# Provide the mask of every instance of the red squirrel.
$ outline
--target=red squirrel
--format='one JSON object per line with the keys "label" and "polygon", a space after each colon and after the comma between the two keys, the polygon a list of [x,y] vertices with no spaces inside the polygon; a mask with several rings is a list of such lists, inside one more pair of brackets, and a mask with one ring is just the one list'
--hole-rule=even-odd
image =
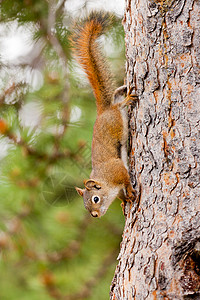
{"label": "red squirrel", "polygon": [[128,122],[126,106],[137,99],[137,96],[130,93],[122,102],[116,102],[117,96],[123,94],[126,90],[126,86],[120,87],[114,93],[114,86],[112,77],[98,44],[96,40],[108,27],[111,18],[109,13],[93,12],[84,20],[76,25],[71,39],[74,54],[86,73],[93,90],[96,99],[97,113],[97,118],[94,127],[92,145],[92,171],[90,175],[90,179],[84,181],[85,188],[83,189],[76,187],[78,194],[83,197],[85,207],[93,217],[100,217],[105,214],[108,208],[115,198],[118,197],[123,201],[133,202],[136,197],[136,192],[132,187],[127,165],[127,152]]}

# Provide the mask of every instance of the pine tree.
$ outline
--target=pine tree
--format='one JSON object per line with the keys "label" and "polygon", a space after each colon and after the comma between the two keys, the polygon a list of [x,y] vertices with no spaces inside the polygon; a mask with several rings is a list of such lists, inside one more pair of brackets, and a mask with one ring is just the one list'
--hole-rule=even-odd
{"label": "pine tree", "polygon": [[179,299],[200,299],[200,247],[200,215],[199,211],[200,203],[200,153],[199,126],[200,122],[199,71],[199,34],[200,30],[199,21],[200,6],[198,1],[167,1],[133,0],[126,1],[125,28],[127,55],[127,83],[135,88],[139,98],[138,103],[132,109],[130,113],[131,142],[130,159],[130,168],[133,179],[133,183],[140,192],[140,202],[138,211],[135,206],[127,208],[127,215],[118,263],[111,288],[111,300],[128,299]]}

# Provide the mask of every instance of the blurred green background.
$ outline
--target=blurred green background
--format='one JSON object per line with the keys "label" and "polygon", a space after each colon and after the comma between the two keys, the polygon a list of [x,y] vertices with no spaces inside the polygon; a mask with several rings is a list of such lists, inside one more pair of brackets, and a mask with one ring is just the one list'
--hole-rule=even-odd
{"label": "blurred green background", "polygon": [[[73,19],[88,12],[88,4],[83,2],[73,15],[68,8],[68,1],[20,0],[3,0],[0,5],[0,120],[0,299],[46,300],[51,299],[109,299],[109,287],[114,273],[124,222],[119,200],[115,200],[105,216],[98,220],[92,219],[84,208],[82,199],[77,195],[74,186],[83,187],[83,180],[89,177],[91,169],[91,149],[92,131],[96,113],[95,100],[90,87],[82,71],[72,57],[70,45],[68,40]],[[124,75],[124,37],[120,18],[116,17],[112,27],[106,35],[101,39],[105,53],[108,58],[118,86],[123,85]],[[18,43],[20,39],[25,43],[20,48]]]}

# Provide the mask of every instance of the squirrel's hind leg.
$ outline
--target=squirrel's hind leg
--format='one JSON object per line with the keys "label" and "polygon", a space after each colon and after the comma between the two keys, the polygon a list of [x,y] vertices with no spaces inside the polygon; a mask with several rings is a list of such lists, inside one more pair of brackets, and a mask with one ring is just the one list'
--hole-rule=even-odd
{"label": "squirrel's hind leg", "polygon": [[[127,91],[127,86],[125,85],[122,86],[116,89],[113,95],[113,100],[114,104],[117,104],[120,108],[124,108],[124,107],[134,103],[137,101],[138,101],[138,96],[136,94],[132,94],[132,88],[129,89],[128,94]],[[127,92],[127,95],[124,100],[123,98],[124,94],[126,94]]]}
{"label": "squirrel's hind leg", "polygon": [[119,87],[114,91],[113,98],[114,105],[115,104],[121,102],[122,99],[121,98],[125,96],[123,95],[127,93],[127,87],[128,86],[124,85]]}
{"label": "squirrel's hind leg", "polygon": [[117,104],[121,107],[119,108],[124,108],[124,107],[129,105],[130,104],[135,104],[138,100],[138,96],[135,94],[128,94],[126,98],[120,103]]}

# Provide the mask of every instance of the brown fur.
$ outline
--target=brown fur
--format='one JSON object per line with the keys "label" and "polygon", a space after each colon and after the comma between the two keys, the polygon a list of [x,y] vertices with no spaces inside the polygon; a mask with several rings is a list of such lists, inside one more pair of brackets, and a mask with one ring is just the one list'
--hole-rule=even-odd
{"label": "brown fur", "polygon": [[82,66],[84,70],[87,75],[93,89],[95,95],[97,106],[97,113],[99,114],[109,107],[111,102],[114,89],[114,82],[111,74],[108,68],[104,58],[99,48],[96,40],[105,30],[109,25],[111,21],[112,17],[109,13],[92,12],[89,17],[78,24],[75,25],[75,29],[71,39],[73,48],[78,61]]}
{"label": "brown fur", "polygon": [[[112,202],[117,196],[123,200],[132,201],[135,199],[135,192],[132,187],[129,175],[125,163],[122,159],[122,152],[126,147],[128,130],[124,112],[124,107],[130,103],[133,99],[132,95],[128,95],[122,103],[113,103],[113,95],[115,96],[113,88],[113,81],[104,59],[97,44],[96,39],[105,29],[110,21],[110,15],[99,13],[92,13],[88,18],[77,25],[74,33],[72,37],[72,43],[75,55],[85,71],[92,86],[95,95],[97,107],[97,118],[94,126],[92,146],[92,171],[89,180],[85,181],[85,189],[76,188],[77,192],[83,197],[85,206],[93,217],[100,217],[105,213]],[[94,199],[99,199],[99,203],[95,203]]]}

